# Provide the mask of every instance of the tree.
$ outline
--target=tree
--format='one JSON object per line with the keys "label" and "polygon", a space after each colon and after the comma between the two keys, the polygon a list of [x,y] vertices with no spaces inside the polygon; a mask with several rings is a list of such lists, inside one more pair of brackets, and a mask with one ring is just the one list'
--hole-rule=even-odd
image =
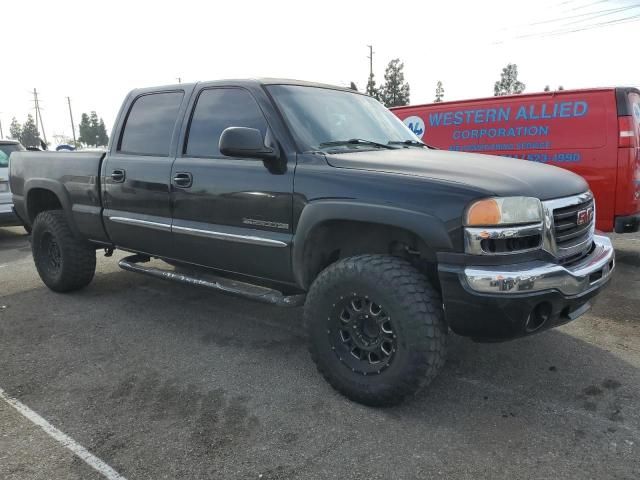
{"label": "tree", "polygon": [[89,122],[89,118],[86,113],[82,113],[81,117],[81,121],[79,125],[79,134],[78,141],[83,144],[89,145],[91,141],[91,130]]}
{"label": "tree", "polygon": [[39,132],[35,124],[35,122],[31,114],[29,114],[26,121],[23,126],[22,131],[20,138],[20,142],[26,147],[41,147],[41,142]]}
{"label": "tree", "polygon": [[438,81],[437,83],[434,102],[439,103],[440,101],[441,103],[444,96],[444,90],[443,85],[441,81]]}
{"label": "tree", "polygon": [[379,92],[377,86],[376,88],[376,84],[373,73],[371,73],[368,80],[366,88],[366,94],[374,98],[379,99]]}
{"label": "tree", "polygon": [[91,140],[90,145],[99,146],[100,144],[99,124],[99,120],[96,112],[91,110],[89,117]]}
{"label": "tree", "polygon": [[17,121],[15,117],[13,117],[9,129],[10,134],[10,138],[16,140],[20,141],[22,137],[22,128],[21,124]]}
{"label": "tree", "polygon": [[95,135],[92,135],[91,126],[89,121],[89,117],[86,113],[82,113],[81,117],[81,121],[79,125],[79,134],[78,141],[83,144],[88,145],[93,145],[95,142]]}
{"label": "tree", "polygon": [[509,64],[504,68],[502,69],[501,78],[499,81],[495,82],[494,89],[494,96],[499,96],[515,94],[519,94],[523,92],[526,86],[518,80],[518,72],[516,64]]}
{"label": "tree", "polygon": [[107,145],[109,141],[109,137],[107,133],[106,127],[102,118],[101,117],[98,125],[97,134],[98,142],[99,146],[105,146]]}
{"label": "tree", "polygon": [[109,139],[103,119],[98,117],[97,113],[91,110],[90,114],[83,113],[81,116],[81,121],[79,125],[79,133],[78,142],[88,146],[106,146]]}
{"label": "tree", "polygon": [[544,88],[544,92],[550,92],[550,86],[548,85],[547,84]]}
{"label": "tree", "polygon": [[404,64],[397,58],[390,61],[386,68],[384,76],[385,82],[379,89],[379,95],[380,99],[385,106],[389,107],[407,105],[410,98],[410,88],[409,84],[405,82],[403,70]]}

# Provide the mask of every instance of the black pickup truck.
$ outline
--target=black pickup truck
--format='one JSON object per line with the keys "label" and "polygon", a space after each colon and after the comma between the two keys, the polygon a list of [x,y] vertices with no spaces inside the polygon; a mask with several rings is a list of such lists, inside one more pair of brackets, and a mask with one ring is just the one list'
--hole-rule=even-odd
{"label": "black pickup truck", "polygon": [[605,286],[615,265],[612,242],[594,232],[595,204],[583,178],[555,167],[509,159],[436,150],[420,142],[398,119],[374,99],[348,89],[289,80],[239,80],[177,85],[133,90],[123,102],[107,152],[74,153],[16,152],[11,158],[10,179],[16,213],[32,234],[33,258],[43,282],[55,292],[68,292],[87,286],[94,276],[98,248],[110,256],[115,248],[133,253],[119,261],[124,269],[285,306],[304,305],[304,320],[308,328],[312,358],[331,385],[353,400],[370,405],[393,405],[430,382],[444,363],[448,330],[482,341],[499,341],[532,334],[575,319],[589,309],[591,300]]}

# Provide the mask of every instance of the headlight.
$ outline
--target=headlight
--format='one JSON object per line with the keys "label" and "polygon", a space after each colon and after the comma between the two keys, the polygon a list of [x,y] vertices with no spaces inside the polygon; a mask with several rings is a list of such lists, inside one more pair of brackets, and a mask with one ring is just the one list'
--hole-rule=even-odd
{"label": "headlight", "polygon": [[509,225],[528,224],[541,222],[543,217],[542,212],[542,205],[539,199],[531,197],[498,197],[480,200],[473,202],[467,209],[465,217],[465,226],[486,226]]}

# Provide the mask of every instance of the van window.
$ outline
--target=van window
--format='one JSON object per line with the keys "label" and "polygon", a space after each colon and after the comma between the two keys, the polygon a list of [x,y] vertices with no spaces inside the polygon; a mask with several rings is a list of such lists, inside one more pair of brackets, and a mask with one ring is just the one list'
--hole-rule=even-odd
{"label": "van window", "polygon": [[143,155],[168,156],[170,152],[171,139],[184,93],[180,92],[164,92],[140,96],[134,102],[126,119],[118,150],[124,153]]}
{"label": "van window", "polygon": [[199,96],[193,113],[186,146],[184,152],[187,156],[204,157],[211,157],[220,156],[218,145],[221,134],[227,127],[246,127],[258,129],[265,136],[267,128],[267,123],[256,101],[247,90],[235,88],[216,88],[203,90]]}
{"label": "van window", "polygon": [[634,118],[637,129],[636,134],[640,136],[640,94],[636,93],[629,94],[629,99],[631,104],[631,108],[632,114]]}
{"label": "van window", "polygon": [[21,151],[25,149],[19,144],[0,144],[0,168],[8,168],[9,158],[12,152],[17,151]]}

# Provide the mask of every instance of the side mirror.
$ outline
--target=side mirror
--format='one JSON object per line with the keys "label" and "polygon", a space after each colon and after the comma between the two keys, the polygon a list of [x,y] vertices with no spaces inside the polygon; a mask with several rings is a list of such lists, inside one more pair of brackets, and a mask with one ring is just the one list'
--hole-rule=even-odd
{"label": "side mirror", "polygon": [[263,136],[258,129],[243,127],[228,127],[222,133],[219,142],[219,150],[223,155],[244,158],[253,158],[266,160],[277,159],[279,154],[276,149],[266,146]]}

